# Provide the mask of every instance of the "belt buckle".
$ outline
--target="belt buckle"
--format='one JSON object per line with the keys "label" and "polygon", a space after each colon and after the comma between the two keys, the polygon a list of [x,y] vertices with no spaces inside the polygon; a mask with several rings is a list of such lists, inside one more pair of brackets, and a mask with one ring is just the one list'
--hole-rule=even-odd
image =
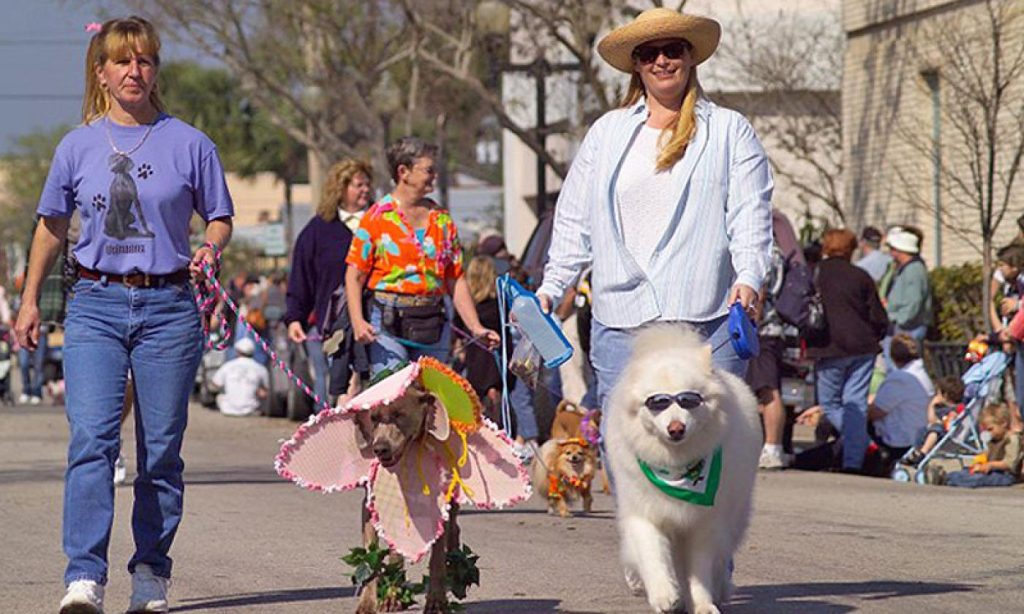
{"label": "belt buckle", "polygon": [[125,286],[136,288],[148,288],[151,284],[151,278],[149,273],[143,273],[133,273],[123,276],[122,281]]}

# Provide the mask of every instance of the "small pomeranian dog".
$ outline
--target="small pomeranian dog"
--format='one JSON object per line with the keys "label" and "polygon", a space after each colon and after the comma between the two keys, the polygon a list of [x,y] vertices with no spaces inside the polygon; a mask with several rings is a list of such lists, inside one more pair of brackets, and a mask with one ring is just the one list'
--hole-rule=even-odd
{"label": "small pomeranian dog", "polygon": [[714,614],[728,598],[731,587],[729,563],[745,535],[749,522],[752,494],[762,442],[756,401],[743,380],[712,367],[711,348],[688,326],[663,324],[648,328],[637,335],[632,355],[608,402],[605,419],[609,420],[605,443],[615,489],[622,558],[626,582],[636,595],[646,592],[648,603],[655,612],[671,612],[684,609],[692,614]]}
{"label": "small pomeranian dog", "polygon": [[557,514],[563,518],[571,515],[569,504],[581,499],[584,513],[591,513],[593,498],[591,492],[591,484],[598,470],[598,461],[596,449],[584,436],[580,424],[585,413],[571,403],[563,400],[558,406],[551,433],[552,437],[544,443],[533,460],[531,469],[534,491],[547,498],[549,514]]}

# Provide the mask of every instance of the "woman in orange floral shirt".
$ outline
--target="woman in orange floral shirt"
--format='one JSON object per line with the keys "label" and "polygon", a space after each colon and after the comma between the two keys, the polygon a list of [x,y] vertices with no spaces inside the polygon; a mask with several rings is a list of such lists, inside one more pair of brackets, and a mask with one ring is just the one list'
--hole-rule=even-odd
{"label": "woman in orange floral shirt", "polygon": [[[356,340],[367,345],[373,374],[426,354],[447,362],[450,343],[444,300],[445,295],[451,296],[454,307],[473,335],[493,349],[501,341],[497,333],[482,326],[463,274],[463,256],[456,227],[449,213],[424,196],[433,189],[437,148],[414,137],[404,137],[388,148],[387,157],[395,187],[393,191],[371,207],[363,217],[353,239],[346,259],[347,267],[345,284],[347,301]],[[368,318],[363,309],[363,289],[371,293]]]}

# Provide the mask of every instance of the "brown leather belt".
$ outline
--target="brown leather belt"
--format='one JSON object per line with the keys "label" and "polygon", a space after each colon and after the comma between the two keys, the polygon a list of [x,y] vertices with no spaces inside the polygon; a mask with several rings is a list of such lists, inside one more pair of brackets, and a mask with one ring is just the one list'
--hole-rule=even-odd
{"label": "brown leather belt", "polygon": [[167,274],[157,275],[142,273],[119,274],[105,273],[87,268],[79,264],[78,273],[80,278],[88,280],[100,280],[105,277],[108,282],[118,283],[129,287],[144,288],[162,287],[169,284],[181,284],[189,281],[189,271],[184,269]]}

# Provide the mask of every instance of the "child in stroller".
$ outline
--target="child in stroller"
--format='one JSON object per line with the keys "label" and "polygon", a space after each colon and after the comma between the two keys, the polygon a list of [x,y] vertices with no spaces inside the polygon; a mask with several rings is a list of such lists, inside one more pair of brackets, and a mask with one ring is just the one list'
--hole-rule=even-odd
{"label": "child in stroller", "polygon": [[907,454],[902,460],[909,465],[916,467],[928,452],[935,447],[941,437],[948,431],[953,419],[964,411],[965,407],[962,401],[964,393],[964,386],[962,380],[958,377],[950,375],[939,378],[936,382],[936,392],[929,404],[927,409],[928,427],[916,445]]}
{"label": "child in stroller", "polygon": [[945,433],[941,435],[933,447],[918,458],[916,466],[910,462],[916,448],[911,447],[895,466],[890,476],[895,480],[907,482],[912,480],[920,484],[929,483],[929,467],[934,459],[956,460],[963,469],[986,449],[978,427],[981,410],[987,405],[989,394],[996,390],[1009,363],[1009,356],[1003,352],[996,351],[988,354],[967,371],[962,379],[964,385],[963,410],[953,416]]}

